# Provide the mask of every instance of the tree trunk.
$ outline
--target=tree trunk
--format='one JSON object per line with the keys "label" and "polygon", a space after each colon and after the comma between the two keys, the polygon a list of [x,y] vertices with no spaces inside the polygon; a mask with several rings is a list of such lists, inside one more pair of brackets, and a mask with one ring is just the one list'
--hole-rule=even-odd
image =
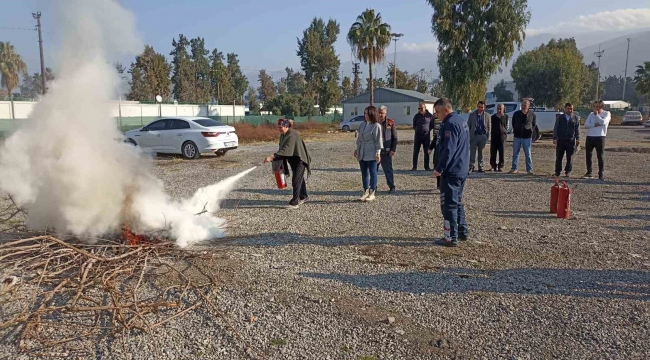
{"label": "tree trunk", "polygon": [[370,105],[373,105],[374,101],[374,83],[372,67],[372,61],[373,60],[369,61],[369,79],[370,85],[369,83],[370,97]]}

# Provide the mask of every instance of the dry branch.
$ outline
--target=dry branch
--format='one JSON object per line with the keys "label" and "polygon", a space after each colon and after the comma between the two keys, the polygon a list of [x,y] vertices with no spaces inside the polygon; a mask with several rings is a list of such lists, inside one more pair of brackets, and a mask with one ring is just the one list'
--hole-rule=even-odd
{"label": "dry branch", "polygon": [[[45,235],[26,239],[21,239],[0,245],[0,257],[3,267],[21,268],[24,274],[22,282],[37,289],[37,293],[22,311],[0,324],[0,329],[18,330],[17,342],[20,349],[31,355],[40,354],[65,354],[64,357],[92,355],[82,348],[92,349],[92,345],[79,347],[79,343],[95,341],[106,330],[113,335],[120,335],[125,339],[133,331],[147,332],[157,328],[205,305],[204,293],[210,292],[215,285],[213,281],[198,285],[169,263],[182,259],[191,261],[204,255],[176,248],[172,242],[159,239],[138,245],[126,246],[117,245],[113,242],[103,245],[70,244],[52,236]],[[161,266],[170,268],[174,271],[159,274],[147,271]],[[154,285],[158,277],[168,283],[173,281],[162,289]],[[188,306],[183,306],[191,295],[199,300]],[[177,273],[181,276],[169,277],[170,273]]]}

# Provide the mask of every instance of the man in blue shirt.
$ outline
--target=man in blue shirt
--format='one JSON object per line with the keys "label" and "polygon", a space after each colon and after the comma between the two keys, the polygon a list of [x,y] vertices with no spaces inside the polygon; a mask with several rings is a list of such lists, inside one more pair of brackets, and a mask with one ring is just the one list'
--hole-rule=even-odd
{"label": "man in blue shirt", "polygon": [[438,133],[440,140],[438,149],[440,153],[433,174],[441,177],[440,188],[441,209],[444,220],[444,238],[437,240],[435,244],[445,246],[458,246],[458,240],[468,240],[469,231],[465,217],[464,205],[462,199],[465,183],[468,175],[469,163],[469,128],[467,123],[454,113],[451,101],[445,98],[440,98],[434,105],[435,111],[438,118],[443,120]]}

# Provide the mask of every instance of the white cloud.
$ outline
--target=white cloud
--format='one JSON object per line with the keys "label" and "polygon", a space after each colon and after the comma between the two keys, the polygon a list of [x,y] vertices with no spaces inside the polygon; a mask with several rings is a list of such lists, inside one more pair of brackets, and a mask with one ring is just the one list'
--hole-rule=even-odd
{"label": "white cloud", "polygon": [[605,11],[589,15],[580,16],[572,21],[567,21],[558,23],[551,27],[532,29],[526,29],[526,35],[531,36],[546,33],[550,34],[567,33],[588,33],[602,31],[616,31],[641,29],[650,27],[650,8],[642,8],[640,9],[622,9],[611,11]]}
{"label": "white cloud", "polygon": [[438,46],[438,42],[413,43],[408,43],[406,42],[401,45],[401,50],[407,52],[433,52],[431,51],[437,52]]}

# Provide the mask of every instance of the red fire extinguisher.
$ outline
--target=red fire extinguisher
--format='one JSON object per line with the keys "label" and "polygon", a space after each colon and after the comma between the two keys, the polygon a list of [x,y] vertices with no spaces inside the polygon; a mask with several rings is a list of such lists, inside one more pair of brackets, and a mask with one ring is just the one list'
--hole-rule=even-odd
{"label": "red fire extinguisher", "polygon": [[558,195],[557,214],[557,218],[570,219],[570,208],[571,196],[572,192],[565,181],[559,189]]}
{"label": "red fire extinguisher", "polygon": [[272,162],[272,168],[278,189],[285,189],[287,186],[283,165],[283,160],[276,160]]}
{"label": "red fire extinguisher", "polygon": [[558,195],[560,187],[559,184],[558,179],[555,179],[555,183],[554,184],[551,188],[550,210],[551,213],[557,213],[558,209]]}

